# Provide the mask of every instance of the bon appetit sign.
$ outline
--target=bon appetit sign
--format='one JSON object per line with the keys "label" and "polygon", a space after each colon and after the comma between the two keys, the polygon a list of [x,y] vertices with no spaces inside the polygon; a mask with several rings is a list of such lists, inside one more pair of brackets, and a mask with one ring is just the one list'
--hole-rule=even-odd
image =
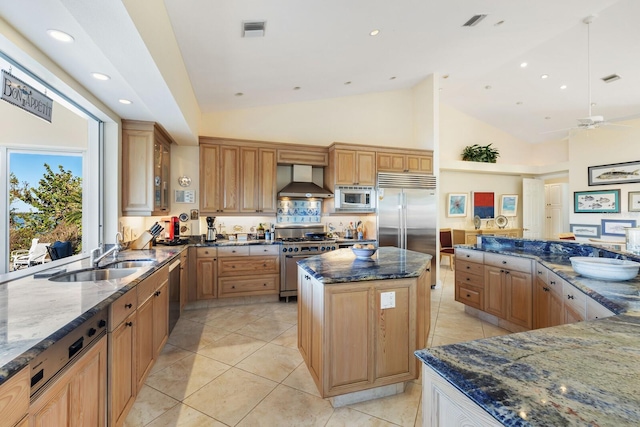
{"label": "bon appetit sign", "polygon": [[52,114],[53,100],[4,70],[2,70],[2,99],[14,105],[51,123]]}

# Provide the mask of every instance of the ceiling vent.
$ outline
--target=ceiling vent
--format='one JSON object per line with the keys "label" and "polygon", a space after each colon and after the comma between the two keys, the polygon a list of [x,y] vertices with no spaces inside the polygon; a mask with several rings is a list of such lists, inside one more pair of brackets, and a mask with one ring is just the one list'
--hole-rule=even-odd
{"label": "ceiling vent", "polygon": [[479,15],[475,15],[468,20],[468,21],[463,24],[463,28],[465,26],[470,27],[474,26],[481,22],[488,15],[484,14],[477,14]]}
{"label": "ceiling vent", "polygon": [[610,83],[618,80],[621,79],[621,76],[616,74],[612,74],[601,78],[601,80],[605,82],[606,83]]}
{"label": "ceiling vent", "polygon": [[265,29],[266,21],[246,21],[242,23],[242,37],[248,38],[249,37],[264,37],[265,33]]}

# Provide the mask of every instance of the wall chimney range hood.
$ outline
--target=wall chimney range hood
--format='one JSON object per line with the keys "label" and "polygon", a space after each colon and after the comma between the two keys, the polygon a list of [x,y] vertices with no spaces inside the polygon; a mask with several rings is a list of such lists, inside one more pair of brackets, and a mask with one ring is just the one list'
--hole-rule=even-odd
{"label": "wall chimney range hood", "polygon": [[293,165],[293,181],[285,186],[278,194],[278,197],[297,198],[329,198],[333,197],[333,193],[330,191],[323,188],[312,182],[312,166],[308,165]]}

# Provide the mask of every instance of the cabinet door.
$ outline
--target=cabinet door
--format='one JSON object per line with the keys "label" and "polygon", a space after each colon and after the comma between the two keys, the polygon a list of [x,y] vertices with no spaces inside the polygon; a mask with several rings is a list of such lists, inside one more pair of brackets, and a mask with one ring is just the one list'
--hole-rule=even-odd
{"label": "cabinet door", "polygon": [[298,348],[305,362],[309,365],[309,357],[311,338],[312,295],[313,295],[310,277],[307,273],[300,269],[298,269]]}
{"label": "cabinet door", "polygon": [[563,308],[564,310],[564,324],[574,323],[579,322],[585,320],[583,315],[567,304],[564,304]]}
{"label": "cabinet door", "polygon": [[365,185],[372,186],[376,185],[376,157],[375,152],[357,152],[357,161],[356,168],[357,178],[355,183],[358,185]]}
{"label": "cabinet door", "polygon": [[217,297],[216,291],[217,287],[216,268],[216,258],[197,258],[196,264],[197,300],[213,299]]}
{"label": "cabinet door", "polygon": [[168,280],[165,280],[155,293],[153,299],[153,336],[154,360],[159,355],[168,338],[169,320],[169,295]]}
{"label": "cabinet door", "polygon": [[154,141],[154,213],[159,215],[166,214],[169,210],[169,191],[170,169],[170,145],[162,139],[156,131]]}
{"label": "cabinet door", "polygon": [[242,194],[241,199],[240,212],[259,212],[260,181],[259,166],[259,159],[258,148],[248,147],[242,147],[240,150],[240,173],[242,184]]}
{"label": "cabinet door", "polygon": [[270,149],[259,149],[259,156],[260,162],[259,166],[260,174],[259,180],[260,188],[260,211],[264,213],[277,213],[277,169],[276,150]]}
{"label": "cabinet door", "polygon": [[549,327],[561,325],[564,323],[563,310],[563,302],[559,294],[558,294],[550,290],[549,303]]}
{"label": "cabinet door", "polygon": [[200,209],[202,213],[213,212],[218,212],[220,209],[220,194],[219,165],[219,151],[217,146],[213,146],[201,145],[200,150]]}
{"label": "cabinet door", "polygon": [[73,366],[74,373],[69,386],[70,409],[68,426],[73,427],[95,426],[100,427],[105,425],[107,354],[106,337],[103,337],[98,344],[79,360]]}
{"label": "cabinet door", "polygon": [[137,321],[135,330],[136,340],[136,377],[137,381],[136,392],[139,392],[150,369],[154,358],[153,305],[153,296],[138,307],[137,314]]}
{"label": "cabinet door", "polygon": [[5,382],[0,387],[0,412],[2,415],[2,422],[6,425],[12,426],[27,415],[29,408],[30,386],[30,370],[28,365]]}
{"label": "cabinet door", "polygon": [[506,320],[510,321],[531,330],[533,325],[532,314],[532,278],[531,274],[515,271],[505,271],[506,286],[508,302],[507,307],[507,315]]}
{"label": "cabinet door", "polygon": [[506,295],[503,274],[503,270],[495,267],[485,266],[485,311],[498,317],[505,318]]}
{"label": "cabinet door", "polygon": [[153,147],[153,132],[140,130],[123,129],[122,142],[122,210],[128,214],[143,213],[150,214],[154,209],[153,203],[155,186],[154,182]]}
{"label": "cabinet door", "polygon": [[405,156],[400,154],[378,152],[376,155],[377,169],[378,171],[395,172],[405,172]]}
{"label": "cabinet door", "polygon": [[186,304],[188,300],[188,282],[189,278],[188,259],[186,256],[183,256],[180,266],[180,311],[182,315],[182,313]]}
{"label": "cabinet door", "polygon": [[407,155],[406,160],[406,168],[408,172],[429,173],[433,173],[433,166],[432,157],[428,156],[412,155]]}
{"label": "cabinet door", "polygon": [[220,194],[220,205],[222,212],[239,212],[240,204],[240,155],[238,147],[224,146],[220,146],[220,169],[221,171],[219,183],[221,187]]}
{"label": "cabinet door", "polygon": [[348,150],[335,150],[335,185],[354,185],[356,182],[356,151]]}
{"label": "cabinet door", "polygon": [[534,286],[533,300],[534,312],[533,325],[534,329],[549,327],[550,322],[550,298],[551,292],[542,279],[538,277]]}
{"label": "cabinet door", "polygon": [[110,343],[109,347],[110,357],[110,411],[109,418],[110,425],[119,426],[123,425],[128,411],[135,401],[137,385],[136,385],[134,344],[135,340],[136,313],[135,312],[128,317],[109,335]]}
{"label": "cabinet door", "polygon": [[[416,348],[415,341],[415,333],[411,327],[416,324],[416,285],[408,282],[405,286],[379,288],[375,290],[376,305],[374,314],[375,324],[375,333],[374,337],[375,347],[375,372],[374,381],[383,378],[415,372],[416,366],[413,352],[408,349]],[[381,309],[381,294],[391,292],[395,294],[395,306],[391,308]]]}

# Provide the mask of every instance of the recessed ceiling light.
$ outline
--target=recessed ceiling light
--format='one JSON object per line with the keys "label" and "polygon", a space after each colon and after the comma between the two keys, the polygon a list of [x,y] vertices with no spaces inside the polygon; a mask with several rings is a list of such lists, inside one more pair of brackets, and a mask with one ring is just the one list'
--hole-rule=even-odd
{"label": "recessed ceiling light", "polygon": [[613,74],[600,78],[606,83],[610,83],[618,80],[621,79],[621,76],[617,74]]}
{"label": "recessed ceiling light", "polygon": [[505,21],[503,20],[501,20],[497,22],[493,25],[496,26],[502,26],[500,25],[504,24]]}
{"label": "recessed ceiling light", "polygon": [[521,105],[524,103],[522,101],[518,101],[517,103],[516,101],[516,105]]}
{"label": "recessed ceiling light", "polygon": [[527,62],[522,62],[520,65],[521,68],[526,68],[528,64]]}
{"label": "recessed ceiling light", "polygon": [[549,116],[544,117],[545,120],[549,120],[552,118]]}
{"label": "recessed ceiling light", "polygon": [[74,37],[69,34],[59,30],[51,29],[49,29],[45,32],[52,38],[58,41],[66,43],[70,43],[74,42]]}
{"label": "recessed ceiling light", "polygon": [[546,79],[550,76],[547,74],[542,74],[541,77],[541,79]]}
{"label": "recessed ceiling light", "polygon": [[487,90],[493,89],[492,88],[492,86],[488,85],[487,84],[484,88]]}
{"label": "recessed ceiling light", "polygon": [[449,74],[445,74],[441,77],[444,79],[448,79],[450,76]]}
{"label": "recessed ceiling light", "polygon": [[349,85],[353,82],[350,81],[348,81],[343,84],[345,85]]}
{"label": "recessed ceiling light", "polygon": [[370,32],[370,36],[377,36],[380,32],[380,30],[379,29],[375,29]]}
{"label": "recessed ceiling light", "polygon": [[125,99],[119,99],[119,101],[121,104],[128,105],[132,104],[132,101]]}
{"label": "recessed ceiling light", "polygon": [[561,89],[563,90],[567,88],[567,85],[561,85],[560,88]]}
{"label": "recessed ceiling light", "polygon": [[244,93],[240,92],[238,92],[234,94],[236,97],[239,97],[244,95]]}
{"label": "recessed ceiling light", "polygon": [[92,72],[91,74],[95,79],[103,81],[106,81],[111,79],[111,77],[105,74],[97,72]]}
{"label": "recessed ceiling light", "polygon": [[488,15],[484,14],[479,14],[472,16],[469,20],[464,23],[463,26],[471,27],[476,25],[482,21]]}
{"label": "recessed ceiling light", "polygon": [[294,90],[299,90],[302,88],[298,86],[297,86],[292,89]]}
{"label": "recessed ceiling light", "polygon": [[396,78],[396,76],[392,76],[391,78],[390,76],[390,80],[395,80]]}

